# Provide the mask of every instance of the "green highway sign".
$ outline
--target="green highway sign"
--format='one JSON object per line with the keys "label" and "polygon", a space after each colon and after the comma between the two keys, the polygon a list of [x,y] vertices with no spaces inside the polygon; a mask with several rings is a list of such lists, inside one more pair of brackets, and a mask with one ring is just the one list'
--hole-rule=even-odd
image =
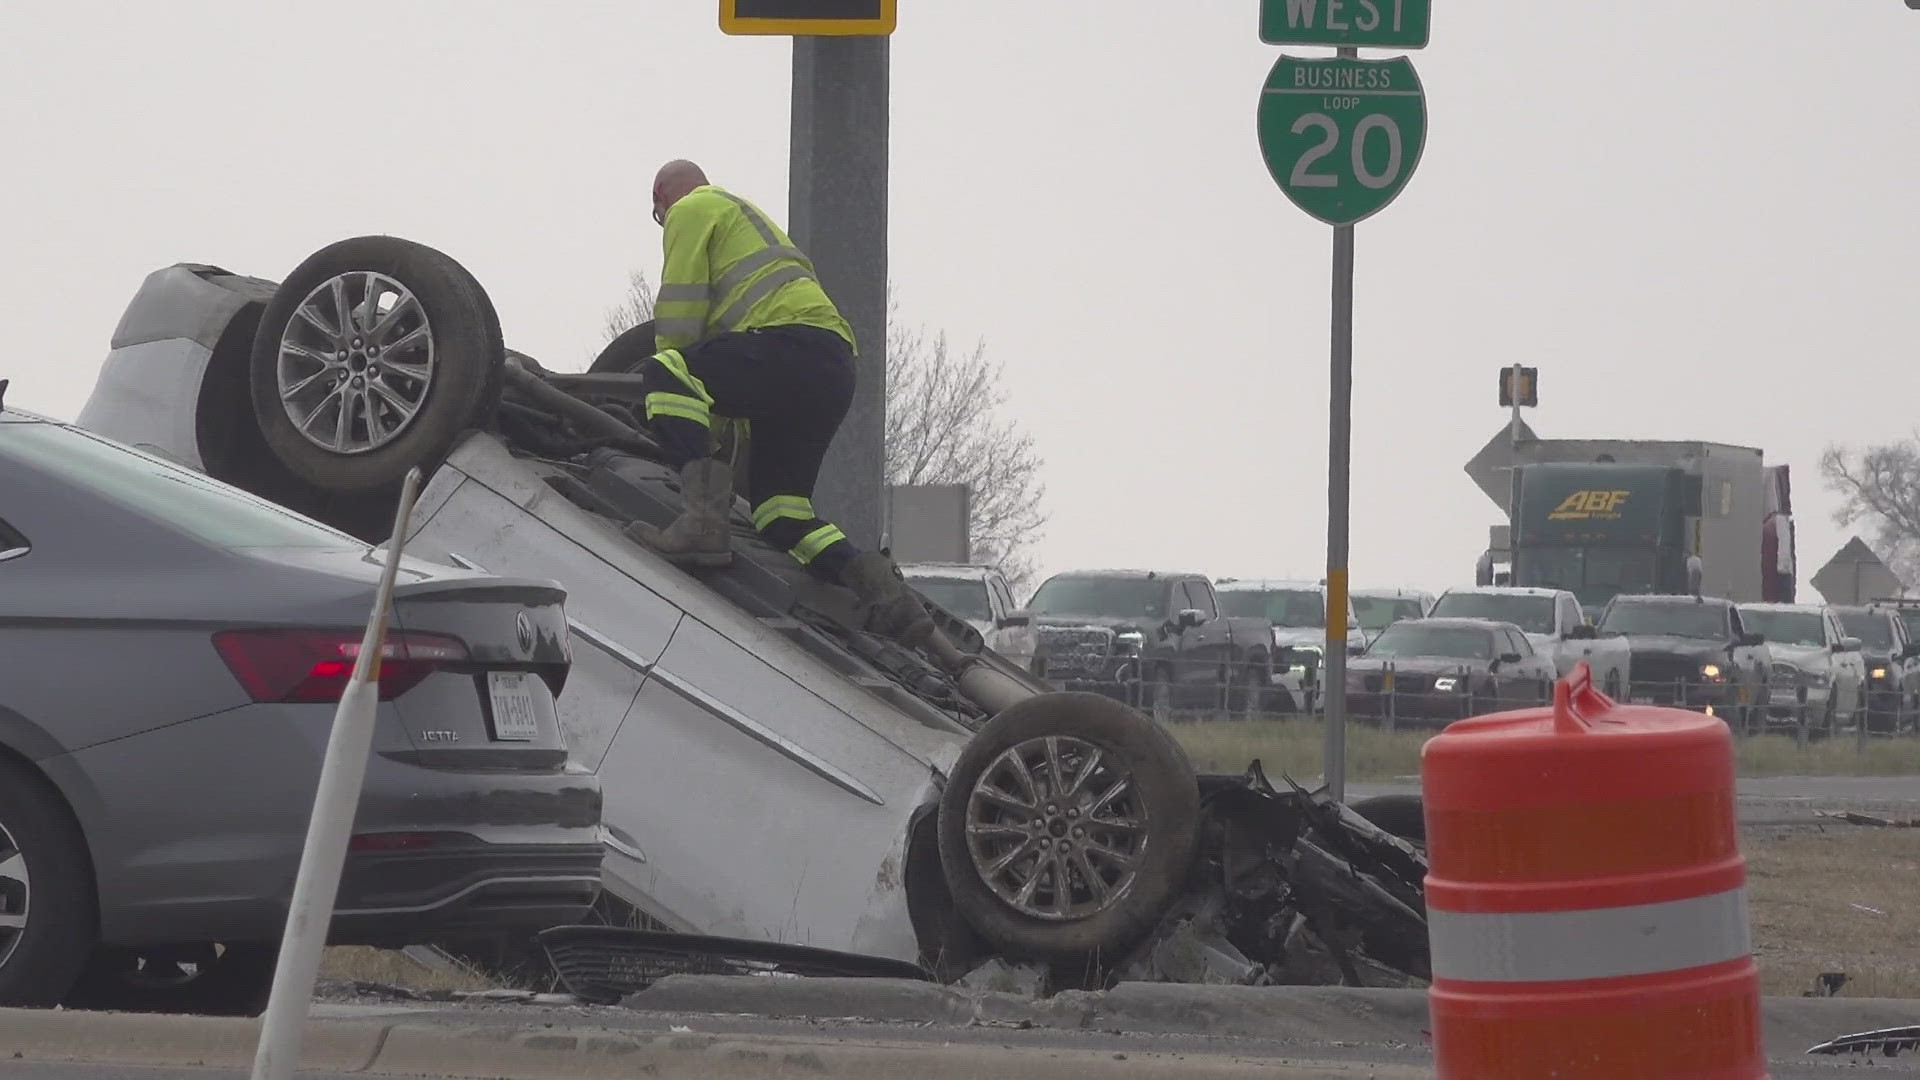
{"label": "green highway sign", "polygon": [[1258,112],[1258,140],[1270,174],[1293,203],[1314,218],[1333,226],[1351,225],[1381,210],[1398,195],[1419,161],[1427,131],[1424,95],[1411,62],[1403,57],[1386,60],[1280,57],[1266,79]]}
{"label": "green highway sign", "polygon": [[1430,29],[1430,0],[1261,0],[1260,33],[1262,42],[1272,45],[1314,45],[1395,49],[1419,49],[1428,46]]}

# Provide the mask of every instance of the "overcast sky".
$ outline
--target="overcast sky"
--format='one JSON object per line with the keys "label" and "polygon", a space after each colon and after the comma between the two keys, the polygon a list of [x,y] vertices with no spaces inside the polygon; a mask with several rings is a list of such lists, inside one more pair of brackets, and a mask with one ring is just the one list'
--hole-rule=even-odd
{"label": "overcast sky", "polygon": [[[1357,229],[1353,582],[1441,586],[1467,581],[1497,510],[1460,467],[1506,420],[1494,399],[1496,367],[1518,360],[1542,368],[1542,406],[1527,417],[1541,436],[1706,439],[1758,446],[1795,470],[1803,582],[1844,541],[1816,472],[1826,442],[1889,440],[1916,424],[1920,311],[1920,15],[1897,0],[1612,0],[1604,4],[1440,0],[1428,48],[1413,55],[1429,101],[1426,151],[1402,197]],[[777,211],[785,209],[791,43],[721,35],[714,0],[233,2],[0,3],[0,131],[11,158],[0,174],[0,277],[13,327],[0,369],[14,403],[71,419],[87,397],[121,309],[149,270],[191,260],[277,280],[312,250],[350,234],[394,233],[439,247],[473,269],[497,302],[510,344],[560,369],[584,367],[630,267],[658,277],[659,233],[649,218],[648,183],[662,159],[691,156],[718,181]],[[1324,569],[1329,230],[1294,208],[1267,177],[1254,134],[1260,85],[1279,50],[1259,43],[1254,0],[904,0],[893,47],[891,270],[905,316],[1006,360],[1013,409],[1044,453],[1051,523],[1039,550],[1047,569],[1124,564],[1247,575],[1319,577]]]}

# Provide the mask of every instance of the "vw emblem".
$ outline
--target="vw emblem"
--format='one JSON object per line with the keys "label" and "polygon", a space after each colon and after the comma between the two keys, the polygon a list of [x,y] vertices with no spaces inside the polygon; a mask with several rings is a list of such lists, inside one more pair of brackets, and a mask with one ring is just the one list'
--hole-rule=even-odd
{"label": "vw emblem", "polygon": [[532,620],[526,612],[522,611],[516,616],[516,633],[521,650],[526,653],[532,653],[536,642],[536,634],[534,625]]}

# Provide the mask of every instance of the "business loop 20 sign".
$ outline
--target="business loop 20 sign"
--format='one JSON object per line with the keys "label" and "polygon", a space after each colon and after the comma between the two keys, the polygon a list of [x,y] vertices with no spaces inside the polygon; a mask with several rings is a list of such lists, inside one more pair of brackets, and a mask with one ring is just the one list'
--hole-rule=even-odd
{"label": "business loop 20 sign", "polygon": [[1374,214],[1391,202],[1405,185],[1419,161],[1426,133],[1426,111],[1423,91],[1411,62],[1404,58],[1373,60],[1280,56],[1265,82],[1258,112],[1258,134],[1263,157],[1276,183],[1296,206],[1318,220],[1333,226],[1351,225]]}

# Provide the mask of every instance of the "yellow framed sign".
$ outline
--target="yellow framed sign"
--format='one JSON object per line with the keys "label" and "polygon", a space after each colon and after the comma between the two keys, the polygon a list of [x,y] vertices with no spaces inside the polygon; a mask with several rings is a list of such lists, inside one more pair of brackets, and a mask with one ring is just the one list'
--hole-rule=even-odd
{"label": "yellow framed sign", "polygon": [[890,36],[896,28],[896,0],[720,0],[720,26],[724,33],[734,35],[856,36]]}

